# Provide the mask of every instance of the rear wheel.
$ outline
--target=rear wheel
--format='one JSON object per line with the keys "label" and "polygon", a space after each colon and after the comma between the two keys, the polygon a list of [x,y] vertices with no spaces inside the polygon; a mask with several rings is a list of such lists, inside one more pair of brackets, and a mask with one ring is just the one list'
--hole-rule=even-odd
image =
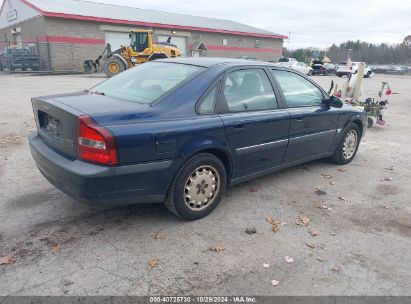
{"label": "rear wheel", "polygon": [[126,66],[122,60],[119,58],[114,56],[109,58],[105,61],[103,69],[105,73],[107,76],[111,77],[118,74],[123,71],[126,70]]}
{"label": "rear wheel", "polygon": [[371,76],[372,72],[370,71],[368,71],[365,77],[366,78],[371,78]]}
{"label": "rear wheel", "polygon": [[216,208],[224,194],[227,183],[227,175],[224,165],[220,159],[211,154],[206,153],[202,153],[193,157],[186,162],[178,172],[175,177],[166,197],[165,204],[168,209],[176,215],[188,220],[192,220],[199,219],[207,215]]}
{"label": "rear wheel", "polygon": [[346,164],[352,161],[355,156],[357,152],[360,140],[360,131],[359,127],[355,123],[351,123],[346,130],[341,138],[340,142],[331,158],[334,162],[341,165]]}
{"label": "rear wheel", "polygon": [[343,75],[338,73],[336,75],[341,78]]}

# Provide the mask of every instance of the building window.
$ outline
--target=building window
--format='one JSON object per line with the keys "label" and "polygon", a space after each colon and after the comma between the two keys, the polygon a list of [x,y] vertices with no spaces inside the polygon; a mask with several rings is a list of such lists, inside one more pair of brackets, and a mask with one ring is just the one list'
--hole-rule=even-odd
{"label": "building window", "polygon": [[225,46],[229,43],[228,42],[227,39],[223,39],[222,41],[222,45]]}
{"label": "building window", "polygon": [[255,46],[256,48],[260,47],[260,40],[255,40]]}

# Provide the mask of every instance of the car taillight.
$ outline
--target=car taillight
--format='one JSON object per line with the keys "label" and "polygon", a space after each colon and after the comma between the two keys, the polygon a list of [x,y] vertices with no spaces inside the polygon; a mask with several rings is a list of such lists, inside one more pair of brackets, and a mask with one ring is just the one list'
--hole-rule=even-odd
{"label": "car taillight", "polygon": [[78,157],[84,160],[100,164],[109,165],[113,165],[118,164],[117,153],[113,135],[106,129],[98,125],[88,116],[80,116],[78,120]]}

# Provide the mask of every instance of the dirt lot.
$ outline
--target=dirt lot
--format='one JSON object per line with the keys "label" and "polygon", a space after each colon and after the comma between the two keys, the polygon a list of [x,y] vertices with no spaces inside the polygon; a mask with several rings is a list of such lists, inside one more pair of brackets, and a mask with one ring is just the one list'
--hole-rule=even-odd
{"label": "dirt lot", "polygon": [[[39,173],[30,155],[26,137],[34,128],[30,97],[45,94],[60,93],[87,88],[103,79],[98,76],[50,76],[0,75],[0,256],[13,256],[16,262],[0,266],[0,295],[151,295],[155,294],[176,295],[222,295],[411,295],[411,161],[411,125],[408,120],[411,110],[411,77],[379,76],[364,80],[365,95],[375,96],[382,80],[388,80],[394,92],[386,116],[387,126],[375,126],[368,130],[355,159],[350,165],[339,167],[325,160],[317,161],[293,168],[232,188],[219,207],[207,218],[193,222],[180,221],[161,205],[144,205],[103,208],[79,204],[51,186]],[[270,215],[285,223],[276,234],[266,220]],[[295,225],[298,215],[306,215],[310,220],[308,227]],[[313,78],[327,89],[332,77],[317,76]],[[219,243],[226,249],[221,252],[211,252],[208,247]],[[322,187],[327,194],[321,196],[313,192],[314,187]],[[158,259],[159,266],[149,270],[148,261]],[[258,233],[250,235],[245,233],[245,229],[253,225]],[[316,208],[317,201],[326,204],[330,209]],[[319,231],[319,236],[312,237],[309,231]],[[286,263],[285,256],[293,258],[293,263]],[[273,286],[270,280],[279,280],[278,286]],[[332,179],[322,178],[321,174],[331,175]],[[341,84],[345,79],[334,79]],[[271,264],[266,269],[263,263]],[[158,232],[162,237],[156,239]]]}

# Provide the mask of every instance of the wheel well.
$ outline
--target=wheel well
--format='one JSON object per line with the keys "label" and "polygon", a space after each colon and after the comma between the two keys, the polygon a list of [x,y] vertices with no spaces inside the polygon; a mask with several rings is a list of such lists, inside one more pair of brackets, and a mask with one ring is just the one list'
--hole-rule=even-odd
{"label": "wheel well", "polygon": [[217,149],[208,149],[204,150],[198,152],[200,153],[208,153],[213,155],[220,159],[224,165],[225,168],[227,173],[228,180],[230,180],[231,175],[232,171],[232,165],[229,158],[227,154],[221,150]]}
{"label": "wheel well", "polygon": [[360,131],[360,137],[362,136],[363,132],[363,125],[361,121],[359,120],[353,120],[353,124],[354,123],[359,127]]}

